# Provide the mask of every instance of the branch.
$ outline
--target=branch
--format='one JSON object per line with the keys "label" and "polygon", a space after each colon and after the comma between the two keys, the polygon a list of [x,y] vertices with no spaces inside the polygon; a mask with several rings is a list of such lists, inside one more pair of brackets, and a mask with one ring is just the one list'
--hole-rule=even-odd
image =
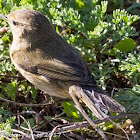
{"label": "branch", "polygon": [[32,107],[36,106],[37,107],[41,106],[45,106],[49,104],[53,104],[51,102],[43,104],[29,104],[16,102],[5,99],[1,97],[0,96],[0,100],[6,102],[16,105],[21,106],[27,106]]}
{"label": "branch", "polygon": [[[78,122],[71,124],[71,125],[60,128],[57,128],[55,132],[58,133],[65,133],[76,130],[77,129],[90,126],[90,124],[86,121],[82,122]],[[109,118],[109,119],[113,120],[125,118],[133,116],[137,116],[140,115],[140,113],[128,113],[124,114],[121,114],[116,116],[110,117]],[[95,120],[94,122],[95,124],[99,124],[103,122],[107,122],[108,120],[108,118],[102,120]]]}
{"label": "branch", "polygon": [[[78,122],[66,124],[64,124],[60,126],[60,125],[55,128],[55,133],[53,134],[57,135],[71,132],[72,131],[86,127],[90,126],[90,124],[86,121],[82,122]],[[130,114],[126,113],[128,114],[123,114],[112,117],[109,118],[109,119],[113,120],[117,119],[121,119],[126,118],[133,116],[137,116],[140,115],[140,113],[128,113]],[[33,133],[38,135],[33,136],[36,138],[34,139],[42,138],[46,136],[50,136],[52,132],[52,131],[43,132],[39,131],[34,131],[33,129]],[[107,117],[107,119],[102,120],[98,120],[92,121],[96,124],[100,124],[100,123],[108,121],[108,119]]]}

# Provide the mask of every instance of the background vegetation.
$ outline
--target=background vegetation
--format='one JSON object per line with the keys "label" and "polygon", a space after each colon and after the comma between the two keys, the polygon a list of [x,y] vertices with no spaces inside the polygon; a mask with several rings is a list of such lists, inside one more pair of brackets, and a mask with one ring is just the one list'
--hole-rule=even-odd
{"label": "background vegetation", "polygon": [[[139,11],[140,6],[139,1],[129,0],[118,0],[120,1],[112,0],[105,1],[99,0],[23,0],[0,0],[0,13],[4,15],[21,8],[33,9],[46,15],[58,33],[81,54],[84,59],[89,65],[94,76],[100,86],[111,94],[119,102],[126,108],[127,113],[133,113],[135,112],[140,113],[140,40],[139,36],[140,30],[140,9]],[[48,102],[51,98],[45,96],[41,91],[37,89],[25,80],[15,69],[11,62],[9,55],[9,48],[12,42],[12,35],[9,27],[6,21],[0,20],[0,24],[1,28],[0,33],[0,97],[11,100],[11,101],[29,104],[36,104]],[[54,97],[55,103],[51,104],[46,107],[46,112],[44,112],[44,116],[52,123],[47,126],[44,121],[37,128],[38,131],[51,131],[56,125],[78,121],[83,121],[84,119],[75,107],[72,101],[68,100],[62,100]],[[19,124],[18,114],[22,112],[24,117],[30,123],[31,127],[35,128],[35,113],[40,111],[43,107],[36,107],[20,106],[1,101],[0,104],[0,135],[1,139],[7,139],[1,132],[5,129],[7,135],[13,134],[13,129],[18,129],[18,122]],[[58,135],[53,139],[66,139],[71,138],[75,139],[84,138],[93,139],[93,137],[100,138],[92,128],[88,128],[86,129],[81,129],[72,133]],[[107,134],[110,139],[122,139],[124,134],[117,130],[112,123],[108,122],[100,125]],[[140,123],[139,116],[131,118],[131,120],[138,134],[140,132],[139,125]],[[85,106],[85,109],[93,120],[97,119]],[[20,125],[28,128],[25,120],[21,119]],[[118,123],[123,124],[126,119],[117,120]],[[133,137],[131,130],[128,131],[130,137]],[[5,33],[5,25],[9,29]],[[55,121],[53,120],[56,115],[59,115]],[[20,128],[22,132],[29,133],[21,128]],[[13,139],[17,139],[17,136],[13,136]],[[117,115],[117,113],[112,113],[112,115]],[[111,134],[116,132],[116,135]]]}

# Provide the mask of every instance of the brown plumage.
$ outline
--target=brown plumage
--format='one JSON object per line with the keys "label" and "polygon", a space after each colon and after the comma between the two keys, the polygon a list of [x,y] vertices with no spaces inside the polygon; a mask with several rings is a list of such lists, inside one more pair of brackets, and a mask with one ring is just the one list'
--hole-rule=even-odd
{"label": "brown plumage", "polygon": [[13,41],[12,45],[10,49],[10,53],[11,59],[17,70],[29,81],[34,85],[43,91],[53,96],[57,96],[63,98],[70,98],[69,90],[72,86],[73,93],[86,104],[95,115],[100,119],[105,118],[109,116],[109,110],[116,112],[124,112],[125,110],[123,106],[122,106],[113,99],[107,96],[104,91],[100,88],[98,86],[88,67],[83,60],[79,54],[63,39],[56,32],[46,17],[40,13],[35,11],[29,10],[18,10],[11,13],[7,16],[7,20],[11,28],[13,35]]}

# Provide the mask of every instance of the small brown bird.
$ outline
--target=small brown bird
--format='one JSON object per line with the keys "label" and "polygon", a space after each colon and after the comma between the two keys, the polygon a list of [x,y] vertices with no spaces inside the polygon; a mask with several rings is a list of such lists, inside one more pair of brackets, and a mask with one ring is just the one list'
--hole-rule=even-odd
{"label": "small brown bird", "polygon": [[109,110],[116,112],[124,112],[125,110],[123,106],[118,103],[113,99],[107,96],[103,90],[97,85],[95,80],[90,71],[88,66],[85,63],[81,57],[62,37],[57,34],[55,30],[52,26],[47,18],[42,14],[32,10],[28,10],[22,9],[11,13],[7,16],[0,16],[6,19],[10,26],[12,31],[13,37],[13,41],[12,45],[10,49],[10,56],[13,63],[18,71],[29,81],[38,88],[50,95],[59,97],[64,98],[69,98],[72,94],[82,100],[99,119],[103,119],[109,117]]}

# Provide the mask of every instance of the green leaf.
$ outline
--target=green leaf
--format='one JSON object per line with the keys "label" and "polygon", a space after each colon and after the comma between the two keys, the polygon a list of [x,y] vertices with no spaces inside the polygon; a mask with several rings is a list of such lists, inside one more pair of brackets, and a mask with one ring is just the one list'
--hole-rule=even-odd
{"label": "green leaf", "polygon": [[37,92],[36,88],[31,86],[30,89],[30,91],[32,95],[34,102],[36,100]]}
{"label": "green leaf", "polygon": [[10,81],[12,82],[8,84],[5,88],[3,87],[9,97],[11,97],[12,101],[15,101],[18,89],[18,85],[17,80],[12,80],[14,81]]}
{"label": "green leaf", "polygon": [[133,50],[135,46],[135,44],[136,44],[134,40],[130,38],[126,38],[122,40],[117,43],[114,47],[115,48],[116,48],[121,51],[123,52],[127,52]]}
{"label": "green leaf", "polygon": [[[27,122],[31,125],[31,127],[35,126],[35,122],[34,124],[35,120],[34,118],[29,118],[28,120],[27,118]],[[26,122],[24,121],[25,122],[21,123],[21,127],[22,126],[26,128],[28,128],[28,126]]]}
{"label": "green leaf", "polygon": [[2,140],[4,140],[4,137],[2,135],[0,138]]}
{"label": "green leaf", "polygon": [[80,117],[80,112],[77,110],[72,102],[63,102],[62,105],[64,109],[63,111],[70,117],[73,117],[75,119],[81,120]]}
{"label": "green leaf", "polygon": [[76,0],[77,5],[78,3],[79,8],[81,8],[85,6],[84,2],[82,1],[84,0]]}

